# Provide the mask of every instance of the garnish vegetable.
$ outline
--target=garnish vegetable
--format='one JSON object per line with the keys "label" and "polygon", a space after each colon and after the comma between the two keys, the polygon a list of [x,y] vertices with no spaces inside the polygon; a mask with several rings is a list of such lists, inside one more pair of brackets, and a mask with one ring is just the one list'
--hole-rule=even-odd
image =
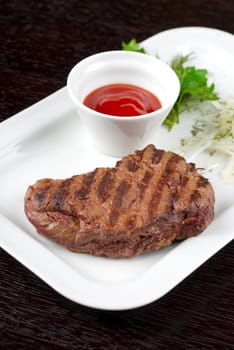
{"label": "garnish vegetable", "polygon": [[200,109],[202,115],[195,117],[195,121],[191,131],[192,136],[181,140],[182,152],[186,157],[189,153],[194,154],[198,154],[204,151],[208,151],[211,156],[206,166],[212,168],[221,164],[225,158],[226,164],[222,172],[223,181],[227,184],[234,185],[234,97],[229,98],[220,100],[217,102],[210,102],[207,112],[207,105],[201,104]]}
{"label": "garnish vegetable", "polygon": [[140,43],[137,42],[135,38],[131,39],[128,43],[122,42],[122,49],[126,51],[133,51],[142,53],[146,53],[145,49],[140,46]]}
{"label": "garnish vegetable", "polygon": [[[180,83],[180,93],[178,98],[176,102],[171,111],[165,120],[164,123],[170,131],[172,129],[175,123],[179,123],[179,119],[180,113],[189,108],[189,102],[192,98],[193,102],[193,108],[197,102],[198,105],[201,101],[212,100],[218,100],[218,96],[215,92],[215,88],[214,84],[208,85],[208,78],[207,80],[208,71],[205,69],[198,69],[193,66],[184,66],[189,60],[191,55],[178,55],[173,58],[170,65],[177,75],[179,79]],[[131,39],[128,43],[122,43],[122,50],[134,51],[144,53],[148,53],[140,45],[135,39]]]}

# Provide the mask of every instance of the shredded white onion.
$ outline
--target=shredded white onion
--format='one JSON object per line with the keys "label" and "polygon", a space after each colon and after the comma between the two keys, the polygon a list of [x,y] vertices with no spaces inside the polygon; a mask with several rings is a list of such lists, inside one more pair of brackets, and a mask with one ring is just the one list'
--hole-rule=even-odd
{"label": "shredded white onion", "polygon": [[217,165],[217,163],[227,157],[227,161],[222,172],[222,177],[225,183],[230,185],[234,185],[234,97],[229,98],[213,102],[205,103],[201,104],[200,108],[201,116],[196,117],[191,131],[192,135],[191,137],[181,140],[182,152],[191,161],[201,153],[205,151],[209,153],[214,162],[211,160],[210,164],[211,168]]}

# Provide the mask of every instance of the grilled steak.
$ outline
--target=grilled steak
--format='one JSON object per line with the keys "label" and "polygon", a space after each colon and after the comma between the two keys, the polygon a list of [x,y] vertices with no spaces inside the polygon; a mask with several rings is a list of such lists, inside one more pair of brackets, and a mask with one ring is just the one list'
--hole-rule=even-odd
{"label": "grilled steak", "polygon": [[143,149],[127,156],[117,162],[114,168],[98,168],[88,173],[61,180],[43,179],[28,188],[25,198],[25,211],[28,218],[40,233],[61,244],[73,251],[113,257],[124,257],[138,255],[145,251],[155,250],[168,245],[177,240],[183,239],[201,233],[214,218],[214,195],[212,187],[209,182],[196,171],[194,164],[188,163],[180,156],[174,153],[156,149],[152,144]]}

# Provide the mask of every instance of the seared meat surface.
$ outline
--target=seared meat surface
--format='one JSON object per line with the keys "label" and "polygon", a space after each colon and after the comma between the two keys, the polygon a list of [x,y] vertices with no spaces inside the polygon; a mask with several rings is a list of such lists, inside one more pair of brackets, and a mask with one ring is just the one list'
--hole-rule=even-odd
{"label": "seared meat surface", "polygon": [[148,145],[145,149],[126,156],[112,168],[98,168],[88,173],[74,176],[64,180],[43,179],[37,181],[33,186],[29,186],[25,196],[25,210],[27,217],[40,233],[73,251],[113,257],[125,257],[138,255],[146,251],[155,250],[168,245],[175,241],[199,234],[203,231],[214,218],[214,193],[210,182],[199,174],[192,163],[188,163],[180,156],[174,153],[156,149],[153,145]]}

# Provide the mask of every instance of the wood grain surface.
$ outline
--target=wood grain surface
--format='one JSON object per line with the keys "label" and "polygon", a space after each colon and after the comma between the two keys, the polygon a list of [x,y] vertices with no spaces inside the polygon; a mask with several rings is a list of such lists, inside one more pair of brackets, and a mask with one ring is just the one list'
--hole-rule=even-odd
{"label": "wood grain surface", "polygon": [[[121,350],[164,349],[234,349],[234,267],[234,246],[233,241],[214,256],[168,294],[156,302],[138,309],[121,312],[107,312],[83,307],[68,300],[54,291],[31,272],[2,250],[0,250],[0,350],[17,349],[80,349]],[[140,41],[165,29],[184,26],[205,26],[218,28],[234,33],[234,6],[231,0],[190,0],[157,0],[153,1],[121,0],[117,1],[99,0],[54,0],[38,1],[0,0],[0,121],[4,120],[36,102],[65,85],[68,72],[77,61],[91,54],[105,50],[120,49],[122,41],[127,41],[134,37]]]}

